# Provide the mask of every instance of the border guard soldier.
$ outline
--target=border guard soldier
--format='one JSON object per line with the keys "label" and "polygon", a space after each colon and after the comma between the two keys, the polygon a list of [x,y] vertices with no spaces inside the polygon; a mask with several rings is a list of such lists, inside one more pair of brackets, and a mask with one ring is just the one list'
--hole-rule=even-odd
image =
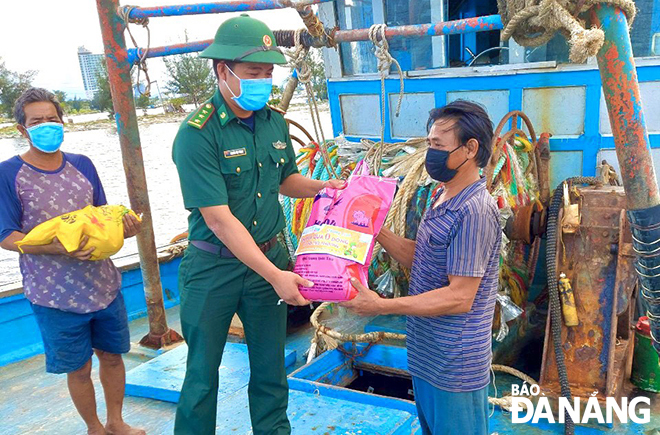
{"label": "border guard soldier", "polygon": [[287,309],[285,304],[300,305],[310,304],[300,294],[298,286],[312,286],[310,282],[286,270],[289,261],[287,252],[277,241],[276,236],[286,226],[277,193],[296,198],[313,197],[324,187],[342,188],[346,185],[340,180],[321,181],[309,179],[299,174],[286,122],[281,114],[266,106],[272,90],[272,75],[274,64],[284,64],[286,60],[276,44],[273,32],[263,23],[244,14],[225,21],[218,29],[213,43],[200,56],[212,59],[219,87],[213,96],[182,123],[173,144],[173,157],[179,176],[185,207],[189,212],[189,246],[181,263],[179,274],[182,331],[188,346],[187,369],[175,420],[175,434],[205,435],[215,433],[219,367],[232,317],[236,312],[243,323],[251,370],[248,392],[253,434],[289,434],[291,430],[287,416],[288,390],[284,361]]}

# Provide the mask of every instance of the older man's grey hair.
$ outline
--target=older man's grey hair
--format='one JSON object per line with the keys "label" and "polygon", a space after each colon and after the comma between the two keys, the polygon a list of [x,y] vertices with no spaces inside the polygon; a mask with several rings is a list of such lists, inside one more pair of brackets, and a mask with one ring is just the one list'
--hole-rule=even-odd
{"label": "older man's grey hair", "polygon": [[26,118],[24,107],[31,103],[40,102],[51,102],[55,107],[59,118],[62,122],[64,118],[64,113],[60,103],[55,95],[51,92],[42,88],[32,87],[23,92],[23,93],[16,101],[14,108],[14,117],[17,123],[22,126],[25,126]]}

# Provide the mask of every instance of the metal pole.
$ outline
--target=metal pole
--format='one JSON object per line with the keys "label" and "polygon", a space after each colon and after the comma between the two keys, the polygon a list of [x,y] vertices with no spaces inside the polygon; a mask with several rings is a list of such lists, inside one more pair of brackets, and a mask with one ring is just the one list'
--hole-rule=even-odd
{"label": "metal pole", "polygon": [[155,83],[157,88],[158,93],[161,106],[162,107],[164,107],[164,105],[161,92],[159,86],[158,81],[156,80],[152,81],[151,80],[150,84]]}
{"label": "metal pole", "polygon": [[[451,21],[425,24],[421,24],[392,27],[388,27],[385,32],[386,38],[403,37],[423,37],[447,35],[471,33],[484,31],[501,30],[503,26],[500,15],[491,15],[489,16],[475,17]],[[351,30],[337,31],[334,37],[336,42],[369,41],[369,29],[357,29]]]}
{"label": "metal pole", "polygon": [[229,0],[222,2],[182,5],[158,6],[147,8],[141,8],[137,7],[131,10],[129,17],[130,20],[137,20],[147,18],[207,14],[215,14],[219,13],[251,11],[281,9],[291,7],[301,7],[333,1],[333,0],[257,0]]}
{"label": "metal pole", "polygon": [[597,56],[603,90],[616,147],[621,175],[627,198],[629,210],[646,209],[660,204],[660,195],[650,150],[650,144],[645,122],[636,70],[629,33],[628,23],[625,13],[620,9],[606,4],[599,4],[590,9],[591,24],[600,27],[605,33],[605,41]]}
{"label": "metal pole", "polygon": [[[501,30],[503,26],[499,15],[485,16],[444,22],[414,25],[400,26],[387,28],[385,34],[388,39],[400,37],[422,37],[448,35],[497,30]],[[211,44],[214,40],[207,40],[150,48],[147,54],[147,58],[158,57],[202,51]],[[369,40],[369,29],[355,29],[353,30],[340,30],[335,32],[333,38],[336,43]],[[275,30],[274,35],[279,46],[293,47],[294,43],[293,39],[294,31]],[[305,46],[322,47],[327,46],[326,36],[318,37],[312,37],[305,31],[302,35],[302,41]],[[129,63],[134,64],[139,60],[139,55],[145,49],[137,48],[128,50]]]}
{"label": "metal pole", "polygon": [[143,215],[142,229],[137,236],[137,241],[149,321],[150,332],[139,342],[147,347],[158,348],[182,339],[180,335],[168,327],[163,302],[163,297],[153,229],[151,212],[148,194],[137,120],[134,103],[130,70],[131,66],[128,62],[124,34],[124,24],[117,14],[120,0],[97,0],[97,6],[104,45],[109,80],[127,185],[131,206],[135,211]]}
{"label": "metal pole", "polygon": [[297,74],[293,74],[289,79],[282,95],[282,97],[278,107],[285,112],[288,111],[289,106],[294,93],[298,85],[299,81],[297,77]]}

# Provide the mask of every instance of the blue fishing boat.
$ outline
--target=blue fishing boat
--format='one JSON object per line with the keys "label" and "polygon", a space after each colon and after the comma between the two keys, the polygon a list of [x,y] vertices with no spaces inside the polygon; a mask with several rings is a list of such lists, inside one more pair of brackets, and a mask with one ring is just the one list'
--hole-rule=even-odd
{"label": "blue fishing boat", "polygon": [[[637,415],[611,425],[596,418],[575,422],[574,433],[651,434],[660,432],[660,367],[658,360],[660,329],[660,193],[655,175],[660,169],[660,117],[651,105],[660,94],[660,0],[555,2],[551,13],[518,9],[515,1],[365,0],[237,1],[149,8],[120,6],[119,0],[97,0],[131,207],[144,213],[145,230],[137,237],[140,255],[118,260],[134,346],[127,357],[126,419],[153,433],[171,433],[188,351],[180,336],[178,269],[186,237],[161,250],[155,246],[129,69],[152,58],[204,50],[212,41],[200,41],[170,46],[126,49],[124,28],[159,17],[295,7],[302,19],[303,32],[274,31],[279,46],[292,47],[292,72],[279,107],[285,112],[295,88],[304,78],[306,48],[317,47],[323,51],[333,134],[290,121],[293,138],[301,145],[297,161],[302,174],[319,179],[348,173],[361,158],[380,166],[382,175],[399,178],[399,189],[387,223],[397,234],[412,238],[437,186],[422,169],[428,111],[461,98],[484,105],[496,127],[493,158],[484,172],[491,193],[497,200],[506,241],[501,260],[500,292],[493,325],[492,433],[572,433],[572,424],[553,423],[560,399],[573,396],[606,410],[609,400],[645,398],[649,420],[641,423]],[[290,390],[289,415],[294,434],[420,434],[405,347],[405,317],[385,316],[361,320],[326,302],[311,309],[291,309],[286,354]],[[19,284],[0,288],[0,381],[4,394],[0,406],[1,433],[78,433],[84,428],[70,402],[62,377],[43,374],[43,347],[35,319]],[[237,321],[234,338],[225,346],[218,403],[217,433],[251,433],[247,399],[249,364]],[[407,294],[407,272],[380,250],[370,268],[370,281],[385,298]],[[279,239],[293,256],[309,210],[304,201],[280,198],[289,225]],[[518,391],[537,408],[547,398],[555,416],[515,423],[511,410]],[[649,326],[636,326],[641,315],[650,318]],[[315,117],[314,95],[309,95],[310,110]]]}

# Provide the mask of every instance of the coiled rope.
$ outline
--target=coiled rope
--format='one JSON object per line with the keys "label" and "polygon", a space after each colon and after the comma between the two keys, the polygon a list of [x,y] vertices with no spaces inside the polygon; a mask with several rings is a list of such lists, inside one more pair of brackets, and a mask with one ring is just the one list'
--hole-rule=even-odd
{"label": "coiled rope", "polygon": [[319,146],[325,167],[330,171],[335,178],[340,178],[332,164],[326,146],[326,141],[321,122],[318,108],[311,83],[312,71],[308,61],[309,47],[305,47],[302,42],[301,36],[306,30],[304,27],[295,31],[294,39],[295,41],[295,46],[293,50],[287,50],[286,53],[290,59],[289,66],[297,72],[297,80],[304,85],[307,94],[308,104],[316,138],[316,142]]}
{"label": "coiled rope", "polygon": [[375,55],[378,60],[378,67],[381,83],[381,137],[378,156],[375,160],[375,165],[372,169],[374,174],[379,175],[381,168],[384,144],[384,139],[386,108],[387,104],[385,86],[385,79],[389,74],[391,66],[393,63],[398,71],[400,82],[400,87],[399,96],[395,116],[398,117],[400,112],[404,91],[403,73],[399,63],[389,52],[389,44],[386,38],[385,31],[388,25],[382,24],[373,24],[369,30],[369,38],[375,46]]}
{"label": "coiled rope", "polygon": [[[151,82],[149,75],[146,61],[150,48],[150,30],[148,26],[149,22],[149,18],[131,19],[129,18],[131,11],[138,7],[128,5],[118,8],[118,14],[123,21],[134,46],[137,50],[139,58],[136,82],[137,80],[138,92],[142,95],[149,97],[150,96]],[[135,38],[132,34],[129,23],[141,24],[146,29],[147,33],[147,45],[145,49],[139,48]],[[144,93],[140,88],[140,71],[144,71],[145,78],[147,82]]]}
{"label": "coiled rope", "polygon": [[604,32],[600,28],[594,27],[586,29],[583,22],[577,16],[600,4],[605,4],[620,8],[626,15],[631,26],[637,11],[633,0],[498,0],[498,9],[504,25],[504,29],[501,33],[501,40],[506,41],[512,37],[519,44],[526,47],[533,47],[543,45],[552,39],[558,31],[566,35],[570,48],[569,57],[572,62],[579,63],[585,62],[588,57],[595,56],[604,43]]}

